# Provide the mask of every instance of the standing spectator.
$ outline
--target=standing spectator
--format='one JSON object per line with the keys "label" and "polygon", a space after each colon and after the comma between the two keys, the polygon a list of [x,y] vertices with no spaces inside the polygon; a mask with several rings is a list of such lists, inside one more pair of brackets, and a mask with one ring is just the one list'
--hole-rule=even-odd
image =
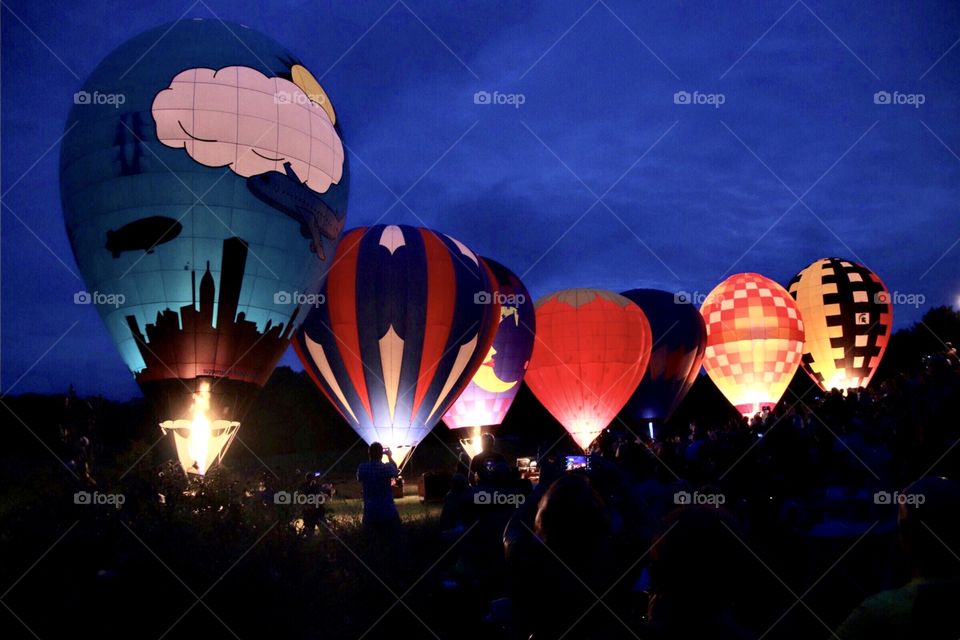
{"label": "standing spectator", "polygon": [[306,537],[313,536],[325,515],[324,498],[318,473],[311,472],[306,474],[299,491],[305,501],[301,515],[304,525],[302,534]]}
{"label": "standing spectator", "polygon": [[[389,450],[385,451],[380,443],[374,442],[369,447],[368,453],[369,461],[358,465],[357,478],[363,489],[363,525],[366,530],[379,533],[391,533],[400,527],[400,519],[393,498],[391,482],[400,474]],[[381,461],[385,452],[387,457],[387,463]]]}
{"label": "standing spectator", "polygon": [[494,450],[495,442],[494,436],[489,433],[484,433],[481,437],[481,452],[476,455],[472,460],[470,466],[470,479],[472,484],[476,485],[482,483],[490,482],[492,476],[498,465],[506,465],[506,460],[503,455]]}
{"label": "standing spectator", "polygon": [[960,597],[960,563],[955,550],[960,548],[960,520],[956,517],[960,506],[960,483],[945,478],[933,477],[916,482],[902,494],[906,499],[899,505],[898,524],[900,542],[912,568],[912,579],[900,588],[880,592],[866,599],[837,629],[836,635],[843,640],[878,639],[905,640],[919,638],[927,640],[954,639],[960,636],[960,622],[955,614],[956,604]]}
{"label": "standing spectator", "polygon": [[744,600],[743,569],[746,564],[742,546],[734,532],[740,527],[735,519],[723,509],[707,506],[687,506],[674,511],[665,518],[666,528],[652,549],[650,570],[651,594],[648,606],[649,633],[658,640],[684,640],[688,638],[710,638],[714,640],[745,640],[755,637],[741,625],[735,604]]}

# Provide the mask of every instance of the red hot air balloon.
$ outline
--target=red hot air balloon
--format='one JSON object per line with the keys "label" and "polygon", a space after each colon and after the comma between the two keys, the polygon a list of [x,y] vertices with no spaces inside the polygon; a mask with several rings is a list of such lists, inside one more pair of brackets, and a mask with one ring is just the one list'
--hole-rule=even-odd
{"label": "red hot air balloon", "polygon": [[474,375],[488,351],[496,331],[499,314],[494,278],[479,257],[457,240],[429,229],[390,225],[353,229],[344,235],[323,289],[326,301],[312,309],[294,338],[294,348],[313,380],[367,444],[377,441],[390,448],[399,464],[440,419]]}
{"label": "red hot air balloon", "polygon": [[804,326],[796,303],[787,291],[774,281],[755,273],[741,273],[729,277],[711,291],[701,308],[707,330],[707,344],[704,366],[707,373],[731,404],[744,415],[753,415],[764,407],[773,407],[782,396],[800,364],[804,346]]}
{"label": "red hot air balloon", "polygon": [[541,403],[564,427],[584,451],[623,407],[642,379],[650,356],[652,342],[650,325],[642,310],[627,298],[606,290],[581,288],[558,291],[539,300],[536,306],[537,330],[533,354],[524,380]]}

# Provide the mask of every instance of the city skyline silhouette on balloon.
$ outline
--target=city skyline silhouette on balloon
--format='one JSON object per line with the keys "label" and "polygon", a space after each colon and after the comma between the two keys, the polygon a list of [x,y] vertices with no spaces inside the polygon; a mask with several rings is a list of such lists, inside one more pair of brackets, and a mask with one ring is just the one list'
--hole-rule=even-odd
{"label": "city skyline silhouette on balloon", "polygon": [[[344,223],[349,179],[341,131],[328,96],[301,62],[277,42],[246,27],[196,19],[185,20],[138,35],[110,52],[84,82],[69,116],[60,155],[61,198],[68,237],[85,284],[121,356],[139,384],[164,432],[170,433],[185,471],[202,474],[223,457],[246,413],[285,350],[307,309],[288,292],[315,292],[322,283]],[[124,96],[107,105],[85,98],[95,93]]]}

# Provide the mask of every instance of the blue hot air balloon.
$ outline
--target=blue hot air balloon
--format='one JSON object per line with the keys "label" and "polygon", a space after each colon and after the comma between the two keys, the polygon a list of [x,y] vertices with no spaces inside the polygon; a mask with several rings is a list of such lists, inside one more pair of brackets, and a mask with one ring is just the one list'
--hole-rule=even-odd
{"label": "blue hot air balloon", "polygon": [[308,373],[345,419],[368,444],[377,441],[394,451],[398,464],[436,424],[472,378],[490,350],[500,315],[495,278],[481,259],[458,240],[428,229],[393,225],[353,229],[344,235],[322,292],[325,301],[314,308],[294,337],[294,346]]}
{"label": "blue hot air balloon", "polygon": [[669,418],[687,393],[698,375],[706,348],[706,330],[704,321],[698,309],[682,296],[661,290],[647,289],[634,289],[621,293],[641,308],[651,324],[653,344],[649,364],[641,382],[624,409],[625,414],[636,421],[665,421]]}
{"label": "blue hot air balloon", "polygon": [[61,195],[68,238],[90,293],[84,298],[95,304],[123,358],[175,441],[184,467],[201,473],[220,458],[259,388],[265,383],[325,276],[345,219],[349,178],[339,125],[331,101],[304,64],[278,43],[245,27],[204,20],[185,20],[141,34],[114,50],[97,67],[74,97],[60,156]]}

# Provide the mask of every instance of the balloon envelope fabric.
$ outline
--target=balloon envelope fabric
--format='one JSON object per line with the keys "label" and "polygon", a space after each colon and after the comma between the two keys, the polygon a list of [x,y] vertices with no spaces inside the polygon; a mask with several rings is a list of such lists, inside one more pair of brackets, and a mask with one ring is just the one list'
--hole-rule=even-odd
{"label": "balloon envelope fabric", "polygon": [[804,342],[804,325],[795,302],[780,284],[756,273],[741,273],[729,277],[712,290],[701,307],[707,330],[707,344],[704,366],[709,376],[732,405],[744,415],[751,415],[778,402],[799,366]]}
{"label": "balloon envelope fabric", "polygon": [[354,229],[345,234],[322,292],[326,302],[313,308],[293,341],[296,351],[315,382],[367,444],[377,441],[390,449],[413,448],[427,434],[474,375],[489,350],[497,328],[499,307],[492,293],[496,291],[495,279],[477,255],[457,240],[429,229],[391,225]]}
{"label": "balloon envelope fabric", "polygon": [[482,364],[467,387],[443,417],[444,422],[452,429],[498,425],[502,422],[519,390],[533,350],[535,331],[535,306],[525,286],[514,273],[502,265],[488,258],[482,258],[496,278],[500,308],[497,331],[492,344]]}
{"label": "balloon envelope fabric", "polygon": [[316,292],[323,280],[345,219],[349,175],[338,125],[332,121],[332,106],[309,97],[320,87],[305,68],[286,48],[246,27],[196,18],[149,31],[119,46],[99,64],[75,96],[61,148],[60,169],[61,194],[68,237],[88,289],[82,301],[95,304],[122,357],[149,398],[156,400],[161,419],[188,419],[196,393],[208,393],[210,418],[237,420],[266,381],[306,313],[292,293]]}
{"label": "balloon envelope fabric", "polygon": [[835,388],[842,390],[867,386],[880,362],[887,346],[892,328],[893,311],[889,292],[878,276],[865,266],[839,258],[827,258],[816,261],[798,273],[787,286],[795,300],[804,320],[806,337],[802,363],[804,369],[823,390]]}
{"label": "balloon envelope fabric", "polygon": [[698,376],[706,349],[706,330],[704,321],[698,309],[682,296],[670,292],[652,289],[633,289],[620,294],[640,306],[651,326],[653,346],[646,373],[625,407],[625,413],[635,421],[667,420],[685,396]]}
{"label": "balloon envelope fabric", "polygon": [[537,332],[533,354],[524,380],[541,403],[563,426],[582,449],[586,449],[622,408],[642,378],[650,355],[651,341],[650,325],[641,309],[624,296],[600,289],[579,288],[559,291],[541,298],[536,305]]}

